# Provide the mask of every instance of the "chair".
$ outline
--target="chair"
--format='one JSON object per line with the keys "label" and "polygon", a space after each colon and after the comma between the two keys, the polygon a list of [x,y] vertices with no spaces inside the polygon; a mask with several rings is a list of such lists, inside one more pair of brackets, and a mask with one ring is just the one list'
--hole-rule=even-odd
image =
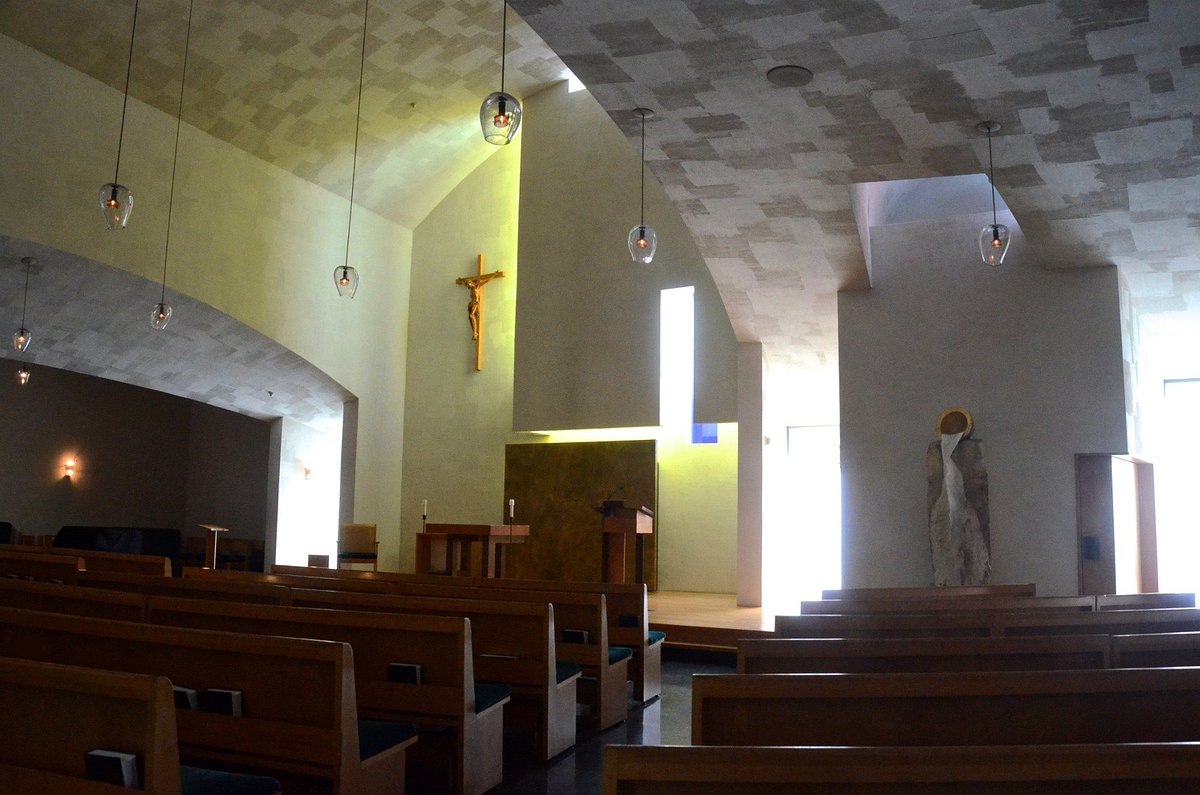
{"label": "chair", "polygon": [[373,571],[377,571],[378,545],[376,538],[376,524],[341,524],[339,532],[337,561],[339,569],[346,568],[353,568],[354,564],[363,563],[370,563]]}

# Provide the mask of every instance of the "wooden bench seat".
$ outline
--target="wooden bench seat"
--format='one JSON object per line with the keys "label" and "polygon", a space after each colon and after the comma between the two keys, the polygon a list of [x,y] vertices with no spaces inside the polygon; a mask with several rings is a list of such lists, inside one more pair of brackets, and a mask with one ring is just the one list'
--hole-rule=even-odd
{"label": "wooden bench seat", "polygon": [[664,634],[649,630],[647,590],[645,584],[636,584],[494,578],[454,577],[388,572],[358,572],[315,568],[277,566],[272,570],[276,573],[341,579],[396,581],[476,587],[490,589],[484,596],[503,600],[503,591],[507,589],[564,592],[602,593],[606,597],[609,625],[609,642],[614,645],[632,648],[633,656],[629,666],[630,679],[634,686],[634,697],[644,703],[661,694],[661,671]]}
{"label": "wooden bench seat", "polygon": [[411,614],[461,616],[470,620],[476,677],[482,681],[502,682],[513,687],[513,701],[504,708],[505,726],[528,730],[534,739],[535,752],[539,759],[547,760],[575,745],[577,685],[582,669],[578,664],[557,662],[554,605],[541,603],[497,603],[492,601],[358,593],[341,591],[292,589],[291,598],[293,606],[331,609],[381,611]]}
{"label": "wooden bench seat", "polygon": [[1200,745],[1192,743],[1165,744],[930,747],[825,747],[636,746],[608,745],[605,749],[603,795],[693,795],[715,791],[728,795],[822,795],[833,792],[843,795],[913,795],[920,792],[962,795],[1050,793],[1057,795],[1158,795],[1200,792]]}
{"label": "wooden bench seat", "polygon": [[787,673],[891,673],[937,671],[977,671],[1087,669],[1109,668],[1110,638],[1105,635],[984,638],[925,638],[745,639],[738,642],[737,672],[742,674]]}
{"label": "wooden bench seat", "polygon": [[[206,767],[266,773],[281,780],[287,792],[294,785],[345,795],[390,795],[403,790],[405,749],[415,741],[415,727],[397,724],[387,727],[366,725],[360,734],[351,648],[346,644],[296,638],[245,635],[86,618],[0,607],[0,655],[19,658],[168,677],[174,685],[197,690],[224,689],[242,691],[244,717],[182,709],[175,712],[180,753],[184,761]],[[381,743],[377,737],[389,728],[389,739]],[[369,730],[373,744],[363,742]]]}
{"label": "wooden bench seat", "polygon": [[[463,618],[213,602],[167,597],[150,597],[147,621],[164,625],[264,635],[315,638],[346,643],[352,648],[359,715],[372,719],[413,722],[421,726],[421,740],[408,759],[409,782],[421,792],[445,791],[477,795],[501,783],[503,768],[503,713],[512,691],[505,686],[477,684],[474,676],[471,625]],[[420,666],[420,683],[394,680],[389,676],[392,663]]]}
{"label": "wooden bench seat", "polygon": [[74,795],[115,795],[130,791],[122,786],[87,779],[85,755],[96,748],[135,755],[140,791],[157,795],[218,795],[235,791],[241,795],[278,795],[280,783],[272,778],[180,766],[174,699],[171,682],[165,678],[0,657],[0,714],[5,740],[0,746],[0,791],[8,793],[70,793]]}
{"label": "wooden bench seat", "polygon": [[692,742],[697,745],[1021,745],[1091,743],[1168,742],[1200,740],[1200,668],[1163,668],[1018,672],[952,672],[884,674],[794,674],[696,675],[693,679]]}
{"label": "wooden bench seat", "polygon": [[1200,631],[1200,608],[1168,608],[1155,610],[1114,610],[1085,612],[1033,611],[999,612],[885,613],[863,614],[776,616],[776,634],[783,638],[822,637],[974,637],[1028,635],[1110,634],[1137,634],[1190,631]]}

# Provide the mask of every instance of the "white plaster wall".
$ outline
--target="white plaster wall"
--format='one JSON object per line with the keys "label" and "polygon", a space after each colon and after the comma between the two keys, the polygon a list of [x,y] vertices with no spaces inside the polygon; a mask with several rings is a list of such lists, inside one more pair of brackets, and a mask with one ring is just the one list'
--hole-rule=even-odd
{"label": "white plaster wall", "polygon": [[[191,128],[185,117],[180,147],[167,286],[207,303],[281,343],[329,374],[359,399],[359,438],[354,519],[380,525],[382,567],[398,566],[404,387],[411,232],[361,207],[355,209],[350,261],[362,272],[362,287],[353,302],[338,298],[332,283],[333,269],[344,261],[348,201]],[[0,104],[8,117],[9,133],[0,138],[0,178],[13,201],[0,202],[0,232],[91,258],[157,281],[162,272],[175,118],[130,99],[120,179],[134,192],[135,202],[129,228],[115,234],[104,229],[94,200],[99,186],[112,179],[122,94],[5,37],[0,37],[0,72],[20,78],[0,81]],[[140,322],[150,307],[131,306]],[[173,328],[186,327],[187,317],[176,315]]]}
{"label": "white plaster wall", "polygon": [[980,264],[975,243],[985,218],[969,216],[949,221],[873,228],[874,290],[839,295],[841,443],[843,470],[843,565],[845,586],[928,585],[932,580],[927,532],[925,453],[940,411],[956,405],[971,410],[989,476],[993,582],[1036,582],[1040,594],[1070,594],[1078,592],[1073,454],[1083,452],[1123,452],[1126,446],[1124,386],[1116,269],[1045,271],[1036,267],[1017,229],[1005,266],[991,270]]}

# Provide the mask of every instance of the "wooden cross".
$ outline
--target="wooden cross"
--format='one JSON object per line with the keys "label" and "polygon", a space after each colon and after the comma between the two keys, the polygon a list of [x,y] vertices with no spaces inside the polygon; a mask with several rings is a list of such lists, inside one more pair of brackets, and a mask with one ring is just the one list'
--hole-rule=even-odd
{"label": "wooden cross", "polygon": [[457,278],[455,284],[468,287],[470,294],[467,310],[472,333],[472,337],[476,345],[476,356],[475,371],[482,371],[483,331],[483,290],[487,283],[496,278],[501,278],[505,276],[504,271],[496,271],[488,274],[484,274],[484,258],[481,253],[478,257],[478,272],[476,276]]}

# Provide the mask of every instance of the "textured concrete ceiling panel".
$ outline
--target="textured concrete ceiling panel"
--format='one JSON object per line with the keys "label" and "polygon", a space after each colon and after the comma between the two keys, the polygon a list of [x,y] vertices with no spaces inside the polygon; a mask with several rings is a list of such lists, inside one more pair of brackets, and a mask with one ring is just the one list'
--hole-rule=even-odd
{"label": "textured concrete ceiling panel", "polygon": [[[995,138],[997,183],[1038,259],[1045,267],[1064,268],[1116,264],[1129,273],[1200,272],[1196,185],[1200,164],[1196,111],[1200,100],[1200,3],[1163,0],[874,0],[597,2],[586,0],[515,0],[514,7],[583,80],[615,119],[640,104],[660,113],[647,129],[649,164],[697,236],[742,340],[763,340],[773,361],[803,366],[836,357],[836,289],[866,286],[866,272],[848,190],[853,183],[985,172],[988,146],[974,124],[989,117],[1005,125]],[[768,85],[765,71],[784,62],[811,68],[815,79],[799,89]],[[964,266],[972,266],[973,241],[964,241]]]}

